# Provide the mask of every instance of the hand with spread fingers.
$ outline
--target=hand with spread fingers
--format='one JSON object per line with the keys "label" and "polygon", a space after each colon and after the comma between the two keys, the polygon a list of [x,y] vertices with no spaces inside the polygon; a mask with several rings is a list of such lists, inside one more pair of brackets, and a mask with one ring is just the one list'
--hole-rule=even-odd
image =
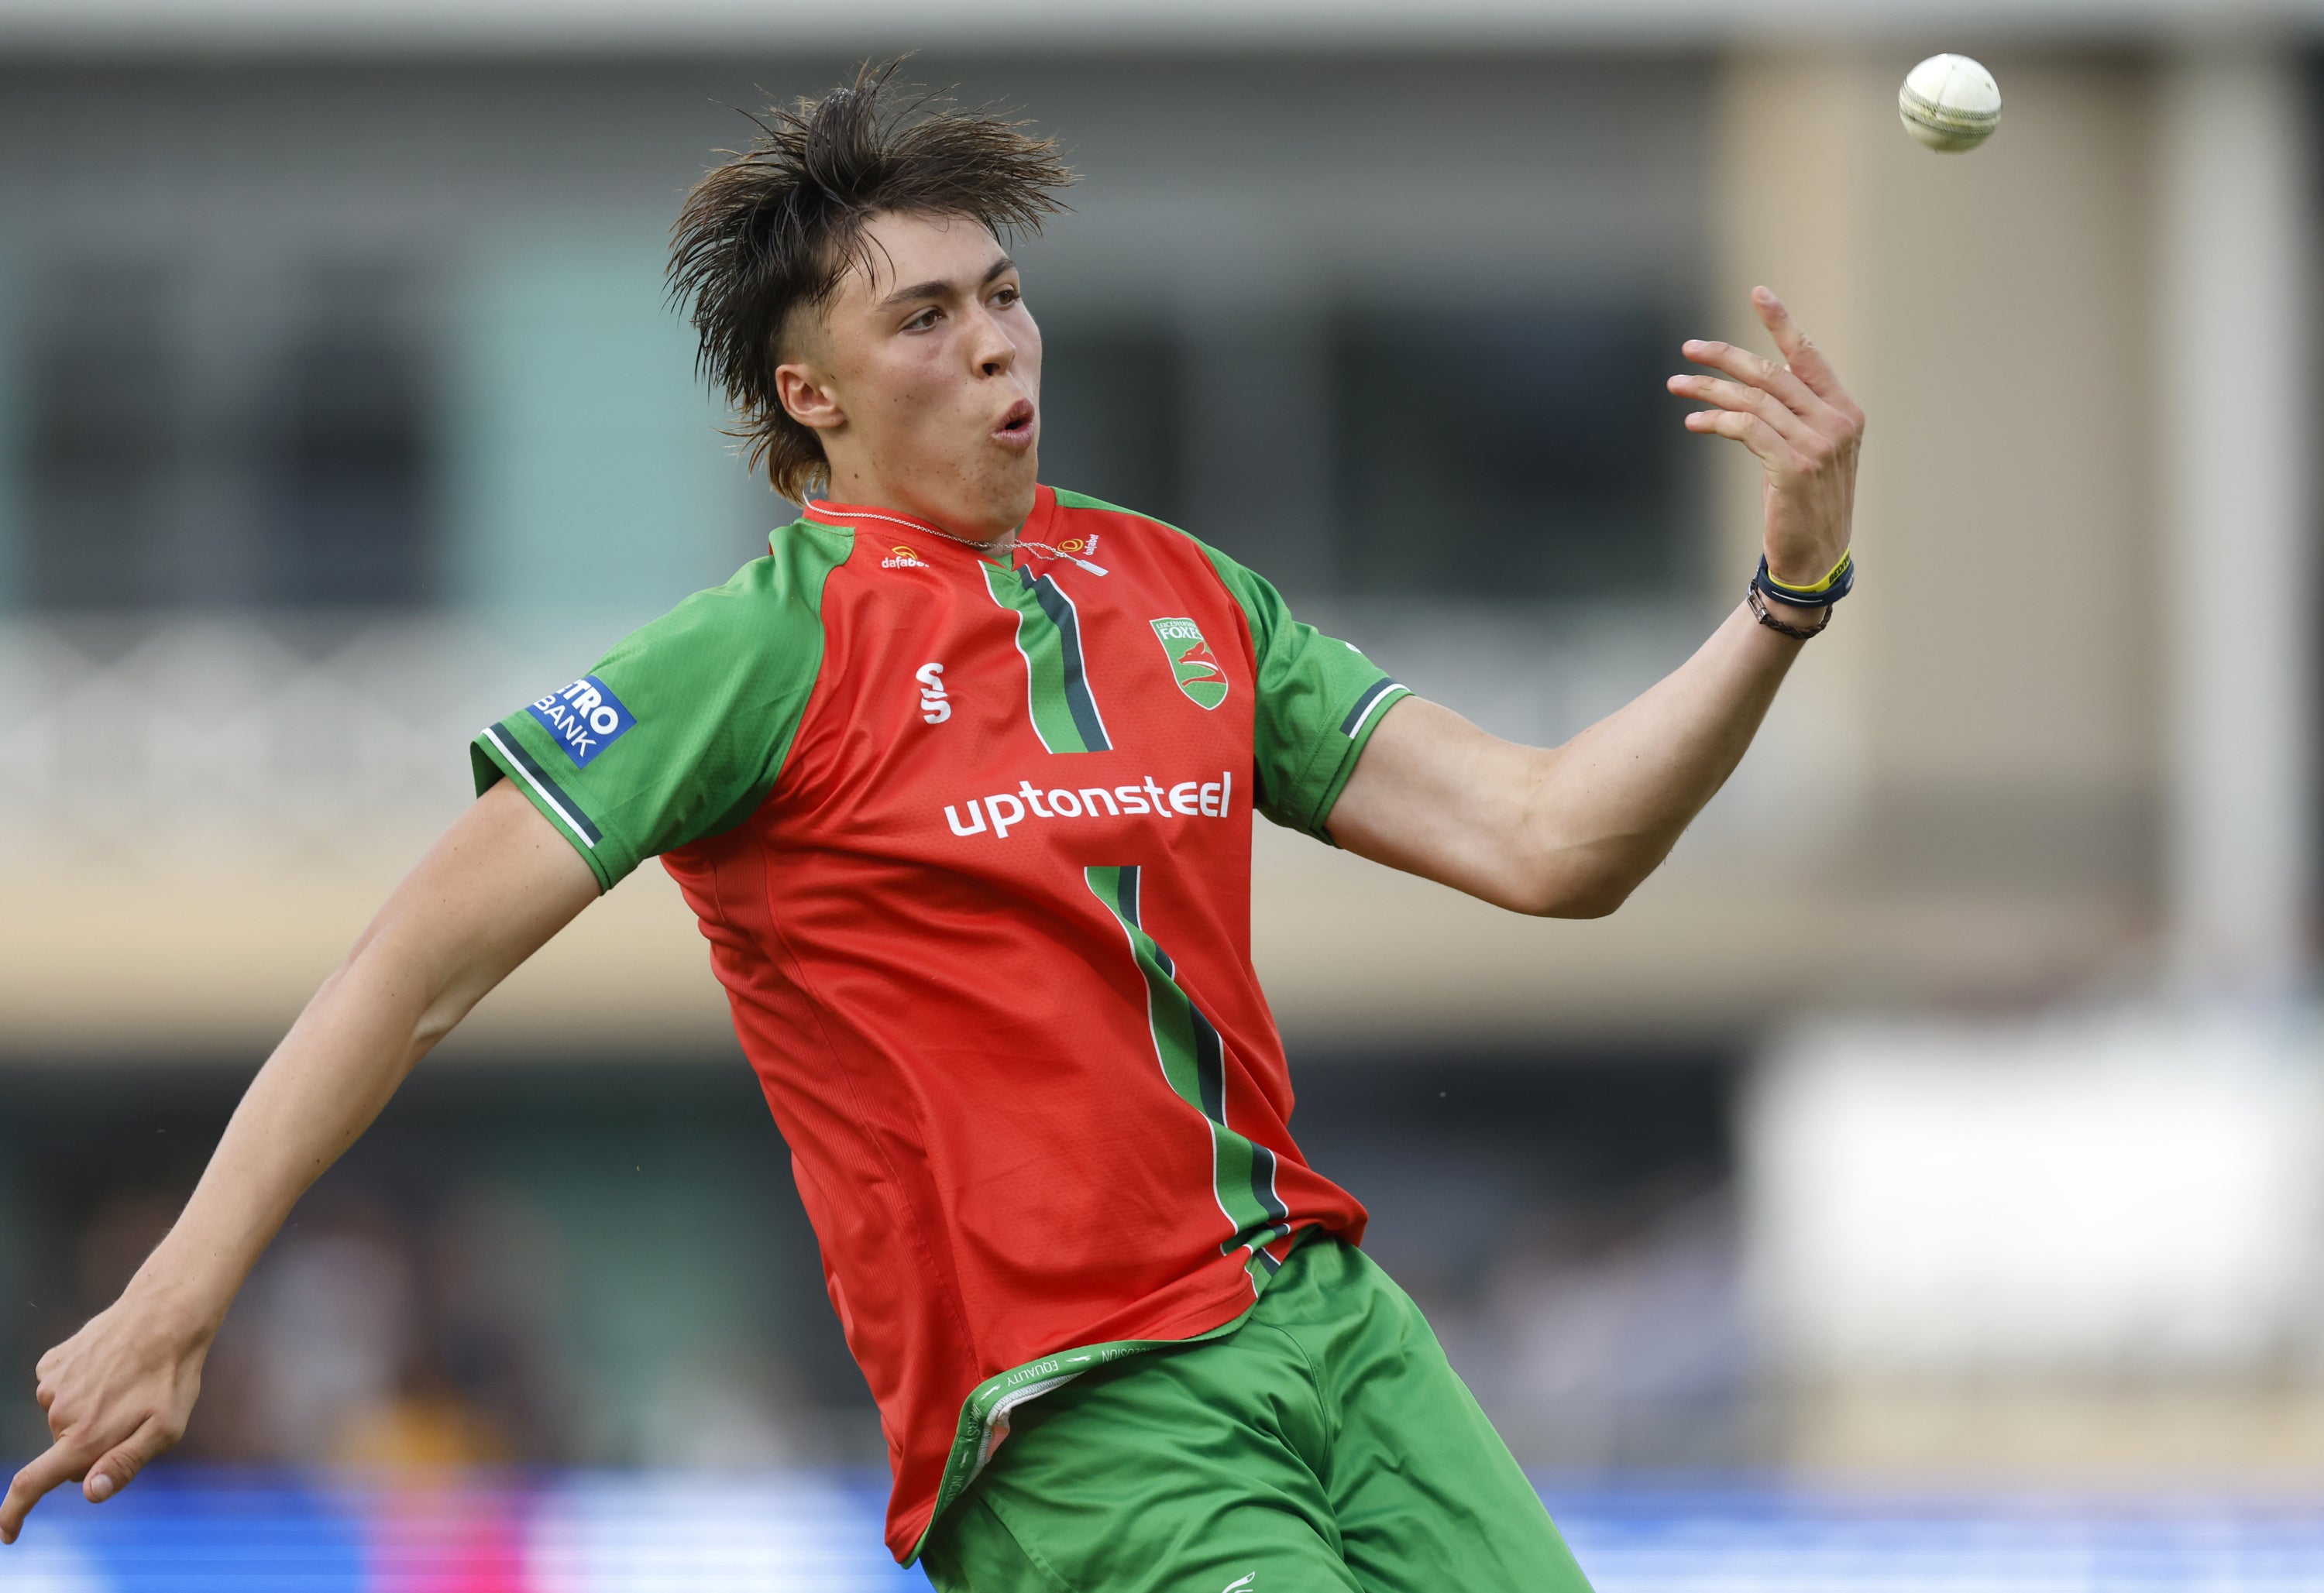
{"label": "hand with spread fingers", "polygon": [[1825,579],[1849,550],[1856,473],[1865,419],[1830,364],[1772,291],[1761,286],[1751,293],[1754,309],[1772,335],[1784,364],[1725,342],[1692,340],[1682,345],[1685,358],[1722,374],[1674,374],[1666,383],[1673,394],[1717,406],[1685,417],[1689,429],[1738,440],[1760,461],[1764,472],[1765,551],[1772,578],[1786,585],[1810,587]]}
{"label": "hand with spread fingers", "polygon": [[1683,345],[1684,356],[1713,372],[1670,377],[1671,392],[1714,406],[1685,417],[1690,430],[1730,437],[1750,450],[1764,469],[1764,569],[1702,649],[1648,691],[1554,749],[1503,741],[1435,704],[1407,698],[1385,715],[1329,817],[1332,838],[1345,850],[1454,887],[1517,912],[1587,918],[1612,912],[1658,867],[1683,831],[1738,765],[1803,643],[1821,632],[1852,585],[1851,515],[1864,415],[1775,294],[1762,286],[1751,298],[1782,355],[1782,364],[1731,344],[1698,340]]}

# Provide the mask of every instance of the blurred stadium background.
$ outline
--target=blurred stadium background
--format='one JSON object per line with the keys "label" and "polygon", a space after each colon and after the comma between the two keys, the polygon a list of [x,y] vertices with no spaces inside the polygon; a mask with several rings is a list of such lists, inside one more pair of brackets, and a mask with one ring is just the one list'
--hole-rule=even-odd
{"label": "blurred stadium background", "polygon": [[[1859,509],[1863,592],[1802,663],[1757,751],[1657,879],[1609,922],[1526,922],[1262,828],[1254,936],[1296,1064],[1303,1146],[1373,1206],[1372,1251],[1416,1293],[1608,1593],[1657,1588],[2324,1588],[2324,1037],[2313,1017],[2316,127],[2324,4],[2181,0],[1606,0],[926,4],[0,0],[0,1455],[42,1442],[30,1364],[115,1293],[175,1211],[247,1075],[420,846],[466,798],[466,739],[691,589],[723,579],[787,513],[725,452],[658,272],[678,198],[757,102],[825,87],[864,55],[919,48],[911,76],[1035,115],[1086,174],[1072,216],[1021,251],[1047,343],[1044,475],[1181,521],[1274,576],[1305,613],[1495,731],[1554,741],[1673,667],[1738,593],[1757,539],[1753,473],[1684,434],[1661,384],[1685,335],[1750,336],[1746,288],[1775,284],[1831,353],[1873,418]],[[908,1584],[877,1545],[879,1431],[832,1320],[785,1161],[676,891],[645,870],[490,999],[301,1209],[230,1320],[180,1462],[103,1511],[58,1498],[0,1561],[0,1588],[864,1588]],[[1895,83],[1937,49],[1983,58],[2008,101],[2002,131],[1973,157],[1930,156],[1895,126]]]}

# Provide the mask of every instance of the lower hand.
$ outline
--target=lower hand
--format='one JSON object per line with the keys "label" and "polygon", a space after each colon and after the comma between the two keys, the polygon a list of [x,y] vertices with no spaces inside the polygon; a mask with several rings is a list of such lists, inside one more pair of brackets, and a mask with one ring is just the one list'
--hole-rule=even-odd
{"label": "lower hand", "polygon": [[65,1482],[82,1479],[84,1497],[99,1504],[124,1488],[146,1463],[181,1438],[198,1395],[211,1333],[189,1324],[182,1314],[132,1292],[44,1355],[37,1364],[37,1398],[46,1413],[53,1441],[50,1449],[16,1473],[0,1506],[0,1543],[14,1543],[27,1514],[41,1497]]}
{"label": "lower hand", "polygon": [[1669,378],[1669,391],[1717,406],[1685,417],[1689,429],[1740,441],[1760,462],[1764,474],[1765,550],[1772,577],[1780,584],[1812,587],[1831,571],[1849,548],[1854,484],[1865,418],[1830,365],[1771,290],[1754,289],[1752,305],[1784,357],[1782,364],[1727,343],[1692,340],[1682,345],[1685,358],[1723,373],[1723,377],[1685,373]]}

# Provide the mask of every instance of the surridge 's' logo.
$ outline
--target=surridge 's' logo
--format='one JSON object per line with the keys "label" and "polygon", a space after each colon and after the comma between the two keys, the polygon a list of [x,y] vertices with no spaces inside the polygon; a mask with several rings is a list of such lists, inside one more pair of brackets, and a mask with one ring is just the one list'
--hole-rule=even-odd
{"label": "surridge 's' logo", "polygon": [[1206,710],[1215,709],[1227,697],[1231,685],[1195,622],[1189,617],[1152,619],[1151,624],[1171,664],[1177,685],[1188,698]]}
{"label": "surridge 's' logo", "polygon": [[927,568],[932,567],[920,558],[915,550],[908,546],[898,544],[892,547],[889,556],[881,560],[881,566],[885,568]]}
{"label": "surridge 's' logo", "polygon": [[920,667],[914,675],[921,686],[919,704],[925,722],[931,724],[943,723],[950,717],[951,708],[948,695],[942,680],[945,666],[940,662],[932,661]]}

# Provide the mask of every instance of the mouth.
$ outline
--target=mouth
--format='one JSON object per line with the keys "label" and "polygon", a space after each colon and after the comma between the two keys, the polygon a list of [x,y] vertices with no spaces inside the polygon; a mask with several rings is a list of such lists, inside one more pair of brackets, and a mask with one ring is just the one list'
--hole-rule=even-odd
{"label": "mouth", "polygon": [[1020,449],[1030,446],[1034,439],[1036,410],[1030,401],[1019,400],[1010,407],[991,434],[994,439],[1005,447]]}

